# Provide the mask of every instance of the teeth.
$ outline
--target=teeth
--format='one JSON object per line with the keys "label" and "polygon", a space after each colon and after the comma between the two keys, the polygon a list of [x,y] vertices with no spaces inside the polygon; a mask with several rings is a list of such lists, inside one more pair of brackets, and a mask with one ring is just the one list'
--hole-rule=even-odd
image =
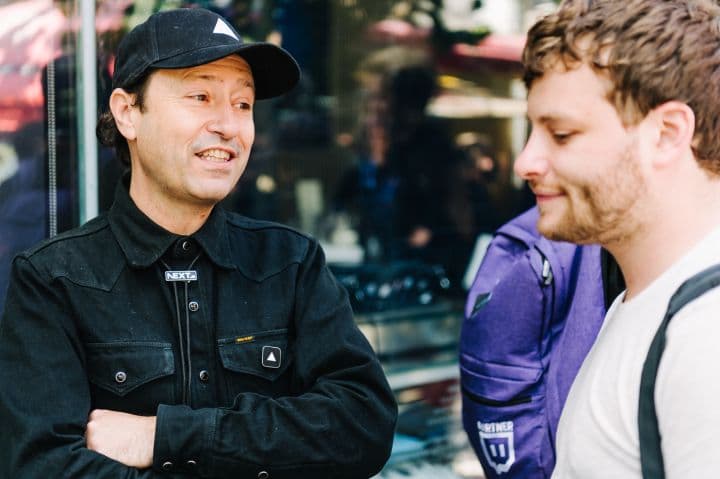
{"label": "teeth", "polygon": [[213,161],[224,162],[229,161],[231,155],[226,151],[218,149],[211,149],[203,152],[199,155],[203,158]]}

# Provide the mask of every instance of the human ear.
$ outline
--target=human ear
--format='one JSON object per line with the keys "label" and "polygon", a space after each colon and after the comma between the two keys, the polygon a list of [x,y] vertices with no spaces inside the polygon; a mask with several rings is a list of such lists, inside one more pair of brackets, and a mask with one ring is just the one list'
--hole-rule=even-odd
{"label": "human ear", "polygon": [[114,119],[119,132],[128,140],[133,140],[137,137],[134,121],[133,121],[135,106],[134,107],[135,95],[128,92],[121,88],[116,88],[112,93],[109,100],[109,107]]}
{"label": "human ear", "polygon": [[673,153],[685,152],[691,150],[695,127],[695,118],[693,110],[685,103],[678,101],[668,101],[655,108],[652,113],[655,117],[656,125],[658,129],[657,146],[662,152]]}

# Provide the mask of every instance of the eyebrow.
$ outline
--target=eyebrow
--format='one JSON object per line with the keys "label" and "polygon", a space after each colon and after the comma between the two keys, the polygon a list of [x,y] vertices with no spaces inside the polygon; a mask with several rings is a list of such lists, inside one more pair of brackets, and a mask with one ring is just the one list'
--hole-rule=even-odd
{"label": "eyebrow", "polygon": [[563,115],[548,113],[540,116],[536,121],[536,123],[543,124],[547,125],[548,124],[556,123],[566,121],[571,121],[576,122],[580,120],[578,118],[567,115]]}

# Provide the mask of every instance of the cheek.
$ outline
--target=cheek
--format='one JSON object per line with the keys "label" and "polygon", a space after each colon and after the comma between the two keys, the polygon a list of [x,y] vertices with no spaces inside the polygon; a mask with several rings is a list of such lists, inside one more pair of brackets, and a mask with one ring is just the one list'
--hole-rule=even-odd
{"label": "cheek", "polygon": [[146,160],[153,161],[162,158],[166,155],[171,146],[170,142],[158,141],[158,138],[168,138],[167,132],[163,131],[163,129],[157,126],[149,127],[149,124],[138,137],[138,143],[141,150],[147,156]]}
{"label": "cheek", "polygon": [[177,128],[178,121],[170,119],[160,112],[145,113],[144,121],[138,126],[138,137],[143,139],[147,148],[153,148],[158,151],[164,142],[158,140],[158,138],[171,138],[175,136],[172,132],[173,127]]}
{"label": "cheek", "polygon": [[243,174],[247,166],[248,162],[248,158],[246,156],[243,161],[238,165],[236,172],[236,177],[235,181],[238,181]]}
{"label": "cheek", "polygon": [[255,137],[255,128],[254,121],[250,121],[246,126],[243,131],[243,140],[246,144],[248,148],[251,146],[254,141]]}
{"label": "cheek", "polygon": [[598,152],[593,165],[586,170],[586,174],[577,178],[575,193],[580,200],[595,204],[600,209],[611,206],[618,201],[622,202],[624,198],[632,196],[641,189],[643,184],[640,174],[636,151],[632,144],[628,144],[625,148],[607,148]]}
{"label": "cheek", "polygon": [[603,183],[617,174],[616,169],[625,167],[623,164],[627,156],[627,149],[617,143],[607,145],[607,139],[604,145],[598,142],[580,144],[574,149],[572,154],[564,155],[563,167],[558,168],[558,173],[574,183],[582,186]]}

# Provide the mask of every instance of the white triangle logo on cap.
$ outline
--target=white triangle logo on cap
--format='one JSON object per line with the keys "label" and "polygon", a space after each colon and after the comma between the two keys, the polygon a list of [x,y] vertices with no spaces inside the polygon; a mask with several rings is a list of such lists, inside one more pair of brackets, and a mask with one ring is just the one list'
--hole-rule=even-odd
{"label": "white triangle logo on cap", "polygon": [[224,22],[220,19],[218,19],[216,24],[212,33],[217,34],[221,34],[229,36],[233,38],[238,41],[240,40],[230,27]]}

